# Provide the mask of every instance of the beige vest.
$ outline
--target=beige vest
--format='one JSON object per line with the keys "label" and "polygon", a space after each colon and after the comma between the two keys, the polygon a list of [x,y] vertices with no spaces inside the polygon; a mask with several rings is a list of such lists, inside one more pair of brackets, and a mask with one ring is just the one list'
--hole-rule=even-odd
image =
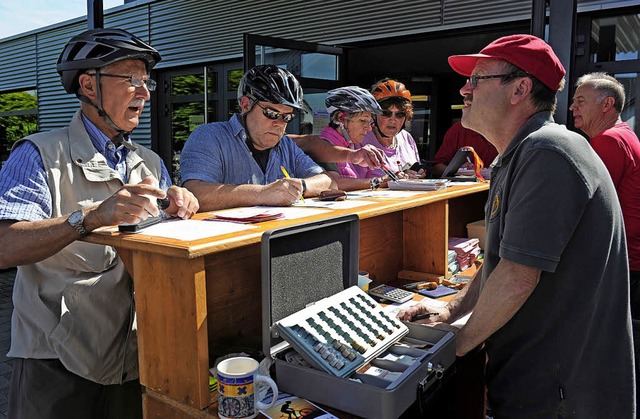
{"label": "beige vest", "polygon": [[[57,358],[73,373],[101,384],[115,384],[138,378],[136,323],[132,281],[115,249],[111,247],[75,241],[53,256],[35,264],[18,267],[14,289],[14,313],[12,319],[12,342],[8,356],[24,358]],[[102,201],[118,190],[123,184],[117,172],[109,167],[103,155],[96,151],[85,129],[79,110],[74,116],[69,127],[33,135],[26,138],[37,146],[43,160],[52,199],[52,217],[60,217],[77,209]],[[159,156],[136,144],[136,150],[129,153],[126,160],[129,183],[136,183],[150,175],[160,178],[161,166]]]}

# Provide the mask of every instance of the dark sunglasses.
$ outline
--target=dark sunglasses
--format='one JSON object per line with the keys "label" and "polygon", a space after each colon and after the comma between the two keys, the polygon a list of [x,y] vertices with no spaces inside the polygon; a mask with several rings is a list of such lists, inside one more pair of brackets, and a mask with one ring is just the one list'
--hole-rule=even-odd
{"label": "dark sunglasses", "polygon": [[381,114],[381,116],[385,117],[386,118],[390,118],[393,116],[394,116],[399,119],[401,119],[405,118],[407,113],[404,111],[399,111],[394,113],[393,111],[389,110],[383,110]]}
{"label": "dark sunglasses", "polygon": [[271,120],[276,120],[281,117],[286,124],[295,118],[295,113],[281,113],[276,111],[272,109],[261,106],[257,101],[256,105],[262,109],[262,112],[265,117]]}

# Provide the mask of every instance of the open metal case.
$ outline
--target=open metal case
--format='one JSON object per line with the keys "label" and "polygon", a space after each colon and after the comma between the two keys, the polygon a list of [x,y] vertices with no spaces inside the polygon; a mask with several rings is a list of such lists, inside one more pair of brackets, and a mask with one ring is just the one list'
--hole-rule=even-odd
{"label": "open metal case", "polygon": [[[352,317],[348,320],[359,326],[367,322],[363,314],[368,300],[377,305],[372,299],[357,288],[359,244],[359,219],[354,215],[335,218],[267,231],[262,238],[262,272],[263,348],[265,355],[273,357],[275,365],[275,378],[280,390],[356,415],[373,419],[399,417],[417,400],[430,398],[432,385],[455,363],[455,335],[451,332],[390,319],[387,324],[399,324],[395,339],[368,359],[362,357],[362,364],[347,376],[341,377],[329,368],[318,368],[323,359],[310,355],[312,343],[287,335],[289,342],[283,339],[282,327],[299,321],[295,316],[312,317],[321,324],[316,330],[336,336],[329,323],[320,320],[336,307],[349,299],[363,301],[347,308]],[[348,315],[344,312],[332,319],[337,322]],[[372,306],[371,314],[379,309]],[[385,376],[377,373],[385,370]]]}

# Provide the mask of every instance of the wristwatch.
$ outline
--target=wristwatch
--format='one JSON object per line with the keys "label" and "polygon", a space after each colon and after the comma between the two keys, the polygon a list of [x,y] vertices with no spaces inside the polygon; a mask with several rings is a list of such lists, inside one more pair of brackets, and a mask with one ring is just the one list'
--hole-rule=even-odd
{"label": "wristwatch", "polygon": [[70,216],[68,217],[67,222],[82,236],[86,236],[89,232],[84,228],[83,224],[85,216],[82,210],[77,210],[72,212]]}

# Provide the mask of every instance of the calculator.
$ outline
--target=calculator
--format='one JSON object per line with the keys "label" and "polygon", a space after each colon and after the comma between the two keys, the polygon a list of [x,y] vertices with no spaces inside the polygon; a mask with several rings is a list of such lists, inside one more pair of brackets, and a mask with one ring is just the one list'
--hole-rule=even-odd
{"label": "calculator", "polygon": [[414,295],[413,292],[391,286],[387,285],[380,285],[373,288],[368,291],[371,295],[397,303],[403,303],[412,299]]}

